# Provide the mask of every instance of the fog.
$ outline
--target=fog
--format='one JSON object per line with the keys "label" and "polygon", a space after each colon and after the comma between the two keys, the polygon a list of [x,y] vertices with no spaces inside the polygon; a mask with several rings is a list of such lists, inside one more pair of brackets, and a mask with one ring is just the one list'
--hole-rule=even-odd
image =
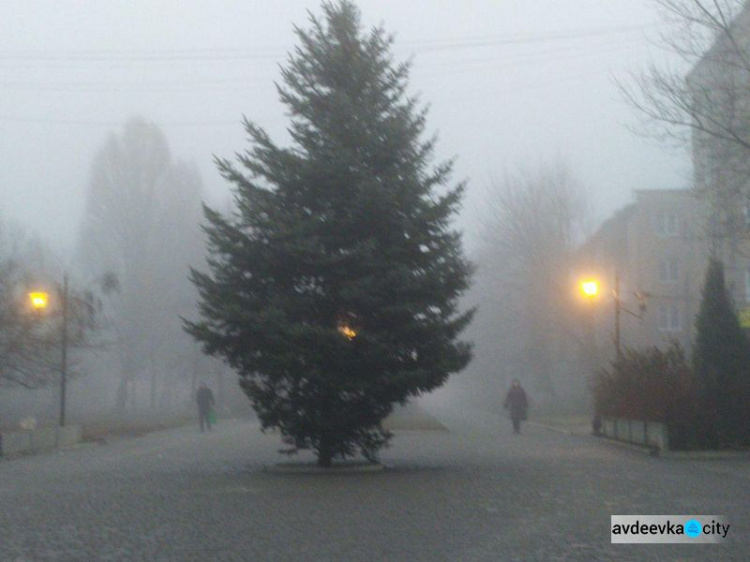
{"label": "fog", "polygon": [[[66,3],[43,1],[7,3],[0,24],[0,144],[0,216],[43,240],[59,258],[53,275],[79,267],[86,200],[94,163],[111,134],[123,136],[125,124],[134,116],[155,124],[164,134],[171,165],[192,169],[203,200],[223,210],[231,197],[213,162],[214,155],[229,158],[246,147],[242,116],[264,127],[279,144],[288,143],[287,122],[274,85],[287,54],[296,44],[292,25],[307,26],[307,10],[319,13],[319,3],[311,0],[262,1],[254,0],[195,1]],[[467,336],[478,341],[472,376],[499,396],[510,377],[529,368],[527,364],[511,366],[512,347],[523,345],[511,339],[512,326],[492,322],[493,314],[506,315],[486,298],[494,290],[492,265],[503,257],[488,251],[484,229],[494,179],[563,161],[586,200],[592,226],[630,201],[632,190],[686,187],[690,171],[687,154],[649,142],[630,131],[638,119],[622,100],[615,83],[652,60],[663,61],[667,55],[652,46],[659,31],[657,17],[648,1],[618,0],[535,1],[496,0],[383,2],[359,0],[365,24],[381,23],[396,36],[394,51],[399,60],[412,59],[411,90],[430,106],[427,130],[439,133],[437,157],[457,157],[454,178],[468,180],[467,196],[456,226],[465,232],[465,247],[480,267],[478,286],[466,297],[466,305],[485,307]],[[108,372],[107,377],[82,377],[73,389],[74,409],[99,402],[106,411],[114,399],[112,368],[104,358],[87,356],[82,372]],[[162,352],[158,368],[180,372],[184,391],[175,401],[188,404],[199,371],[219,385],[214,365],[196,367],[190,346],[174,332],[169,354],[183,348],[182,359],[170,363]],[[200,262],[195,243],[185,255],[165,259],[163,288],[185,279],[188,263]],[[90,267],[77,281],[85,285],[104,272],[104,267]],[[13,417],[29,406],[14,393]],[[449,388],[459,393],[469,378],[455,377]],[[190,306],[181,301],[169,310],[190,315]],[[120,300],[143,298],[145,286]],[[44,398],[54,411],[55,392]],[[145,381],[141,401],[150,402]],[[99,259],[112,253],[99,247]],[[491,372],[499,361],[502,373]]]}

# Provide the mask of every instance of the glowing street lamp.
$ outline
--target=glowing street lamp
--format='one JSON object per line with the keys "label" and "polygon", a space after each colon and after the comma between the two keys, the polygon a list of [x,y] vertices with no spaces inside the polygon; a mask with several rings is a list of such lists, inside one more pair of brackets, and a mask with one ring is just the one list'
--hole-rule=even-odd
{"label": "glowing street lamp", "polygon": [[48,305],[49,299],[49,295],[44,292],[32,292],[28,295],[30,304],[33,310],[38,311],[43,311]]}
{"label": "glowing street lamp", "polygon": [[581,283],[581,288],[582,292],[586,297],[591,298],[598,296],[599,290],[599,285],[598,281],[591,279],[593,280],[587,280]]}

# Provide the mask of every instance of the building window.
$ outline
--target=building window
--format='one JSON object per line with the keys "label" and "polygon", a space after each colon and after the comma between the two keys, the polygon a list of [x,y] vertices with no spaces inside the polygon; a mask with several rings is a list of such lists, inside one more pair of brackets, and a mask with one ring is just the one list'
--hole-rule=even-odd
{"label": "building window", "polygon": [[679,235],[679,218],[676,212],[660,211],[656,215],[656,232],[660,235],[673,237]]}
{"label": "building window", "polygon": [[746,302],[750,302],[750,267],[748,267],[745,271],[745,300]]}
{"label": "building window", "polygon": [[658,327],[661,332],[668,332],[673,333],[682,331],[682,324],[681,311],[678,305],[674,304],[661,304],[658,308]]}
{"label": "building window", "polygon": [[660,259],[659,266],[659,281],[662,283],[674,284],[678,282],[679,278],[679,264],[677,258]]}

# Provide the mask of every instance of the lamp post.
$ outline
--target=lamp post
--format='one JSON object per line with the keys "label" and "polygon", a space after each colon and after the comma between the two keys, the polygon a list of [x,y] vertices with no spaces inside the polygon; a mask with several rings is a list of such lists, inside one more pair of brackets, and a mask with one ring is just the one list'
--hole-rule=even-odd
{"label": "lamp post", "polygon": [[68,326],[68,300],[69,295],[68,276],[64,273],[63,282],[63,287],[61,296],[62,316],[61,339],[61,381],[60,404],[60,427],[65,427],[66,399],[67,371]]}
{"label": "lamp post", "polygon": [[615,285],[613,291],[613,295],[615,306],[615,334],[614,338],[616,350],[616,358],[618,361],[622,358],[621,341],[621,331],[620,327],[621,319],[621,314],[624,312],[640,320],[642,320],[646,311],[646,298],[652,296],[648,293],[637,291],[633,293],[638,301],[638,312],[634,312],[623,306],[620,294],[620,282],[619,273],[616,269],[615,274]]}
{"label": "lamp post", "polygon": [[[68,277],[66,273],[63,278],[63,282],[62,289],[59,293],[60,297],[61,315],[62,320],[61,325],[61,358],[60,371],[61,375],[60,384],[60,396],[59,427],[65,427],[66,401],[67,373],[68,331],[68,312],[69,290]],[[49,295],[44,292],[30,292],[28,296],[32,309],[40,313],[47,309],[49,302]]]}
{"label": "lamp post", "polygon": [[[614,342],[616,354],[616,361],[622,359],[621,338],[621,316],[623,312],[642,320],[646,310],[646,300],[651,294],[637,291],[633,293],[639,303],[638,312],[633,312],[623,305],[620,293],[620,282],[619,271],[615,270],[614,285],[612,293],[614,304]],[[599,285],[598,281],[592,279],[581,282],[581,291],[587,298],[592,299],[598,296],[599,292]]]}
{"label": "lamp post", "polygon": [[595,279],[591,278],[581,282],[580,288],[582,295],[586,298],[587,309],[585,317],[585,331],[583,348],[588,365],[587,366],[588,370],[593,373],[598,366],[595,323],[595,315],[594,302],[599,293],[599,282]]}

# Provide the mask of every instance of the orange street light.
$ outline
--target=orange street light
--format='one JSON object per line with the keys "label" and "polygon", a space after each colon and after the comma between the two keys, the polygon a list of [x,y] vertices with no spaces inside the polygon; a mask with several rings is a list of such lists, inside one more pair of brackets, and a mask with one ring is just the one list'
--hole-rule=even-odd
{"label": "orange street light", "polygon": [[44,292],[31,292],[28,294],[31,307],[37,311],[41,311],[45,309],[48,305],[49,299],[49,295]]}
{"label": "orange street light", "polygon": [[587,280],[581,283],[581,289],[583,294],[587,297],[592,298],[597,296],[599,292],[599,285],[598,281],[591,279],[592,280]]}

